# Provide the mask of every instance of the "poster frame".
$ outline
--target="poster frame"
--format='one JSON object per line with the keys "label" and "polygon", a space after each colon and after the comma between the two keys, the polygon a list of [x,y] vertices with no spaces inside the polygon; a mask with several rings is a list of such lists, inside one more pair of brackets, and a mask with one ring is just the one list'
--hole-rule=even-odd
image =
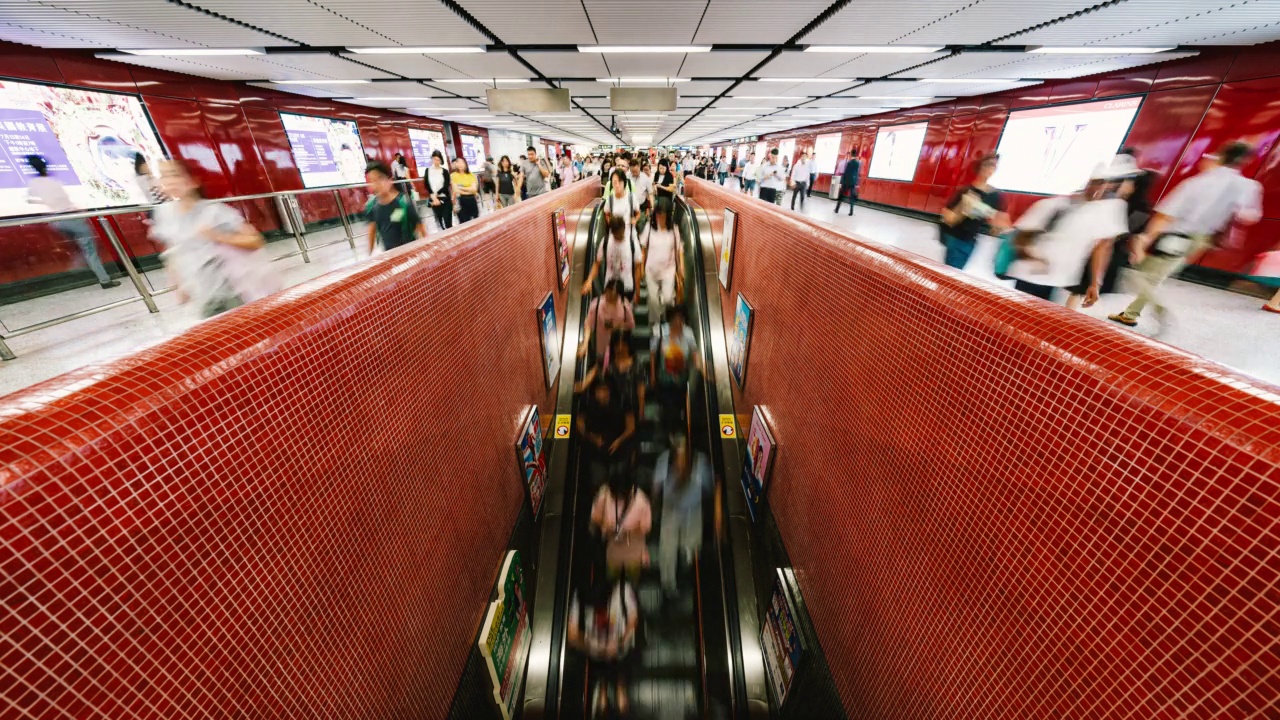
{"label": "poster frame", "polygon": [[559,288],[563,290],[567,284],[570,276],[571,268],[570,258],[571,250],[568,245],[568,238],[566,220],[566,208],[562,206],[552,213],[552,223],[553,227],[552,240]]}
{"label": "poster frame", "polygon": [[729,290],[731,284],[734,242],[737,229],[736,220],[736,212],[730,208],[725,207],[724,212],[722,247],[718,272],[719,281],[724,290]]}
{"label": "poster frame", "polygon": [[297,166],[297,161],[292,144],[288,138],[288,128],[284,127],[283,115],[289,115],[299,117],[307,117],[329,121],[348,122],[354,126],[356,135],[360,143],[360,154],[362,160],[368,156],[368,152],[364,146],[364,139],[359,128],[359,124],[356,120],[344,118],[335,118],[322,115],[316,115],[304,113],[300,113],[284,110],[276,110],[277,116],[281,118],[280,122],[286,137],[285,142],[289,149],[290,157],[294,162],[294,169],[298,171],[300,180],[303,184],[303,190],[315,190],[327,188],[339,188],[349,183],[337,183],[312,187],[307,187],[301,171]]}
{"label": "poster frame", "polygon": [[[745,389],[751,338],[755,317],[755,309],[746,299],[743,294],[739,291],[735,305],[733,332],[729,339],[730,343],[728,355],[728,363],[730,372],[740,389]],[[739,320],[739,313],[745,308],[745,324]],[[734,360],[736,355],[741,360],[735,364]]]}
{"label": "poster frame", "polygon": [[[538,406],[534,404],[529,406],[522,415],[519,432],[514,443],[518,470],[527,495],[534,520],[538,519],[546,488],[546,461],[545,446]],[[525,460],[525,443],[532,437],[535,444],[533,451],[537,461],[531,473]]]}
{"label": "poster frame", "polygon": [[[553,387],[560,372],[560,345],[558,321],[555,308],[555,296],[554,292],[548,292],[544,299],[535,310],[535,314],[538,324],[538,331],[539,343],[542,355],[542,363],[545,374],[546,387],[549,391]],[[553,323],[549,334],[546,325],[546,319],[549,315]]]}

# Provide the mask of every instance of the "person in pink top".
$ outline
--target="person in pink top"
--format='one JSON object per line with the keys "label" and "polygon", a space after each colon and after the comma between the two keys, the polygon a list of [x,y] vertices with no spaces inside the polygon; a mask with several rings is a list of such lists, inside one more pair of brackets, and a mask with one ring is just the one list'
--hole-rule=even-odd
{"label": "person in pink top", "polygon": [[611,575],[626,574],[634,580],[650,562],[646,539],[652,528],[652,515],[650,502],[646,494],[636,486],[633,475],[629,472],[611,476],[608,482],[599,489],[592,506],[591,523],[593,530],[599,534],[605,547],[606,566]]}
{"label": "person in pink top", "polygon": [[614,278],[605,283],[603,295],[592,300],[589,306],[584,337],[578,351],[578,357],[585,357],[591,348],[591,339],[595,338],[594,350],[597,358],[602,358],[608,349],[610,338],[613,332],[619,330],[632,330],[636,327],[632,304],[625,298],[623,280]]}

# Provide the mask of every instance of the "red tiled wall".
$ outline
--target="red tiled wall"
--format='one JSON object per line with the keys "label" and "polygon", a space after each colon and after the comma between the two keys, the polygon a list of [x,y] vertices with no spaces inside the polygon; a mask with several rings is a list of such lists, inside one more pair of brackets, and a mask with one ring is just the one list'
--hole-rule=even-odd
{"label": "red tiled wall", "polygon": [[[553,256],[551,210],[566,206],[572,218],[599,190],[587,181],[457,228],[430,242],[315,280],[209,322],[131,358],[74,372],[0,400],[0,718],[440,718],[446,713],[481,619],[502,554],[525,498],[513,449],[522,409],[535,402],[550,418],[554,394],[545,384],[535,307],[557,284]],[[562,318],[565,293],[555,290]]]}
{"label": "red tiled wall", "polygon": [[725,206],[737,211],[732,283],[725,307],[741,292],[756,310],[744,391],[734,390],[743,423],[752,405],[762,405],[780,447],[766,492],[849,717],[888,720],[1063,718],[1081,719],[1272,718],[1280,704],[1280,423],[1280,390],[1062,308],[983,282],[882,244],[863,243],[834,229],[690,178],[686,187],[711,216],[718,241]]}
{"label": "red tiled wall", "polygon": [[[0,41],[0,74],[6,77],[139,94],[168,153],[187,160],[202,179],[211,198],[303,189],[301,177],[296,169],[279,115],[280,111],[356,120],[367,153],[385,160],[402,151],[414,168],[408,141],[407,127],[444,131],[441,121],[295,95],[226,81],[213,80],[97,59],[90,53],[36,48]],[[0,284],[54,274],[81,265],[78,254],[45,225],[0,228]],[[121,238],[132,252],[143,255],[155,252],[139,216],[129,216],[117,223]],[[307,222],[336,219],[339,210],[330,192],[299,197]],[[261,231],[276,230],[281,226],[273,202],[247,201],[238,206]],[[363,206],[363,194],[358,191],[343,191],[348,212]],[[105,238],[99,240],[100,255],[109,261],[116,257]]]}
{"label": "red tiled wall", "polygon": [[[1280,42],[1255,47],[1206,49],[1198,57],[1082,79],[1055,81],[994,95],[969,98],[764,136],[770,147],[787,138],[796,138],[797,149],[811,147],[820,133],[843,132],[842,154],[856,144],[861,150],[863,178],[859,196],[868,201],[937,213],[959,185],[969,181],[973,160],[995,149],[1009,110],[1052,104],[1145,93],[1144,102],[1126,143],[1137,148],[1140,164],[1163,174],[1162,190],[1166,192],[1191,173],[1202,154],[1228,140],[1241,138],[1257,144],[1261,157],[1244,173],[1261,181],[1265,189],[1264,217],[1280,222],[1280,150],[1276,150],[1280,127]],[[866,178],[877,129],[881,126],[927,121],[931,124],[912,184]],[[1203,266],[1247,274],[1257,254],[1280,246],[1275,223],[1263,223],[1241,230],[1236,249],[1213,250],[1200,261]],[[1038,200],[1038,196],[1010,192],[1008,199],[1014,217]],[[821,176],[814,189],[825,193],[831,179]]]}

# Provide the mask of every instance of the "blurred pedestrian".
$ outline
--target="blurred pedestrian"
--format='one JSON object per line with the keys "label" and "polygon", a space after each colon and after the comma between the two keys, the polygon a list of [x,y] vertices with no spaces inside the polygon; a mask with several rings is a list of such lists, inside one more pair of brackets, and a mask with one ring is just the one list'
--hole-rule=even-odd
{"label": "blurred pedestrian", "polygon": [[[37,176],[27,181],[28,203],[44,206],[51,213],[69,213],[76,209],[63,184],[49,175],[47,160],[41,155],[29,155],[24,159]],[[76,244],[89,268],[103,289],[117,288],[121,284],[110,277],[99,256],[96,234],[84,219],[69,219],[50,223],[60,235]]]}
{"label": "blurred pedestrian", "polygon": [[946,249],[945,262],[948,266],[963,270],[974,252],[979,234],[998,234],[1010,226],[1002,194],[990,184],[990,179],[998,169],[999,157],[993,154],[981,157],[974,164],[975,177],[973,183],[959,189],[941,210],[940,240]]}
{"label": "blurred pedestrian", "polygon": [[859,148],[855,147],[851,151],[842,173],[840,181],[840,186],[834,213],[838,215],[841,202],[849,202],[849,215],[852,217],[857,200],[857,188],[860,178],[860,162],[857,158]]}
{"label": "blurred pedestrian", "polygon": [[619,476],[628,476],[631,472],[631,452],[630,441],[634,435],[636,426],[636,415],[625,408],[623,399],[614,393],[606,377],[599,375],[591,383],[576,421],[579,433],[585,444],[585,452],[593,485],[600,486]]}
{"label": "blurred pedestrian", "polygon": [[679,171],[672,172],[671,163],[668,159],[664,158],[658,161],[658,168],[653,178],[653,184],[655,195],[655,207],[665,207],[670,218],[674,204],[674,197],[677,191],[677,175]]}
{"label": "blurred pedestrian", "polygon": [[582,382],[575,387],[576,393],[591,387],[597,378],[604,377],[611,390],[611,397],[616,398],[623,413],[634,413],[637,421],[643,417],[646,392],[646,377],[635,355],[633,346],[634,340],[631,330],[616,330],[611,333],[608,350],[600,355],[599,361],[591,365]]}
{"label": "blurred pedestrian", "polygon": [[487,199],[490,208],[495,210],[499,207],[497,203],[496,178],[497,168],[492,157],[486,157],[482,171],[479,177],[480,185],[480,198],[483,203]]}
{"label": "blurred pedestrian", "polygon": [[622,281],[623,295],[629,300],[633,297],[641,279],[640,255],[637,249],[637,244],[624,215],[611,215],[608,226],[608,240],[600,243],[600,247],[590,272],[582,288],[582,295],[588,295],[594,290],[594,283],[603,267],[605,284],[614,279]]}
{"label": "blurred pedestrian", "polygon": [[779,151],[776,147],[768,152],[767,158],[760,168],[760,199],[780,206],[782,196],[786,186],[786,172],[783,166],[779,164]]}
{"label": "blurred pedestrian", "polygon": [[183,161],[173,160],[163,164],[160,178],[162,191],[174,200],[155,208],[150,234],[165,247],[162,256],[181,303],[191,302],[202,316],[207,318],[269,295],[279,289],[278,278],[271,273],[262,235],[233,208],[218,201],[205,199],[201,185]]}
{"label": "blurred pedestrian", "polygon": [[[586,357],[594,348],[594,357],[603,358],[608,349],[611,335],[616,330],[632,330],[635,326],[633,306],[625,296],[622,279],[607,280],[602,294],[591,301],[589,305],[583,339],[578,349],[578,357]],[[593,337],[595,341],[593,349],[592,344]]]}
{"label": "blurred pedestrian", "polygon": [[1207,166],[1202,172],[1178,185],[1159,205],[1144,232],[1132,239],[1131,260],[1139,274],[1140,290],[1133,302],[1122,312],[1109,316],[1110,320],[1131,327],[1137,325],[1142,310],[1149,304],[1153,304],[1162,323],[1167,321],[1167,309],[1159,295],[1159,287],[1167,280],[1213,245],[1215,236],[1228,230],[1232,224],[1254,225],[1262,218],[1262,185],[1257,181],[1243,176],[1239,170],[1254,157],[1254,148],[1243,141],[1225,144],[1214,157],[1208,158]]}
{"label": "blurred pedestrian", "polygon": [[517,194],[523,193],[522,197],[531,198],[548,192],[550,188],[551,169],[545,160],[539,158],[536,149],[532,146],[528,146],[526,156],[520,160],[517,188]]}
{"label": "blurred pedestrian", "polygon": [[598,679],[598,690],[593,701],[592,717],[599,717],[609,710],[608,689],[613,686],[618,713],[625,717],[629,710],[628,685],[641,618],[641,609],[634,586],[625,576],[612,578],[602,571],[597,571],[580,580],[570,602],[566,640],[570,646],[583,653],[590,663],[591,676]]}
{"label": "blurred pedestrian", "polygon": [[682,305],[671,305],[666,312],[666,323],[658,328],[651,341],[650,387],[654,389],[660,408],[662,424],[667,433],[688,435],[688,389],[693,370],[697,369],[701,373],[705,372],[702,359],[694,332],[686,325],[686,311]]}
{"label": "blurred pedestrian", "polygon": [[516,175],[512,168],[509,156],[503,155],[498,163],[496,171],[496,180],[498,195],[498,208],[511,207],[518,199],[516,191]]}
{"label": "blurred pedestrian", "polygon": [[636,486],[633,473],[629,467],[626,472],[611,476],[606,484],[599,489],[592,504],[591,525],[599,535],[605,548],[606,567],[610,575],[624,574],[636,580],[641,570],[650,564],[647,537],[652,528],[652,516],[650,503],[646,494]]}
{"label": "blurred pedestrian", "polygon": [[661,323],[667,308],[677,302],[678,290],[683,282],[683,250],[680,239],[671,224],[669,214],[665,207],[656,209],[652,223],[642,238],[642,264],[644,268],[644,277],[648,294],[649,318],[650,324],[655,326]]}
{"label": "blurred pedestrian", "polygon": [[394,170],[375,160],[366,168],[366,178],[371,195],[364,209],[364,215],[368,223],[368,252],[372,255],[379,239],[384,250],[390,250],[426,236],[426,231],[416,207],[407,194],[401,191],[392,177]]}
{"label": "blurred pedestrian", "polygon": [[[671,447],[659,456],[656,463],[653,484],[655,499],[661,498],[658,559],[659,570],[664,598],[670,600],[677,596],[679,591],[677,579],[681,562],[691,567],[701,547],[703,538],[704,498],[714,492],[713,473],[710,461],[704,453],[691,451],[687,436],[677,435],[671,439]],[[718,532],[721,521],[721,508],[719,494],[715,493],[715,526]]]}
{"label": "blurred pedestrian", "polygon": [[790,185],[793,191],[791,201],[790,209],[794,211],[797,197],[800,201],[800,208],[803,212],[811,175],[811,164],[806,154],[802,153],[797,158],[790,171]]}

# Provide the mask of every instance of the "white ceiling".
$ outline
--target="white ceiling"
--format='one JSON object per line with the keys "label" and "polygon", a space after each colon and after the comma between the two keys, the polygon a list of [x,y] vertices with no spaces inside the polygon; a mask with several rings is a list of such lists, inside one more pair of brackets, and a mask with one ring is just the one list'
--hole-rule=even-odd
{"label": "white ceiling", "polygon": [[[506,87],[545,87],[548,82],[571,90],[574,110],[536,123],[510,114],[465,119],[473,125],[511,123],[568,139],[614,142],[587,113],[609,125],[616,121],[626,139],[654,134],[654,141],[686,144],[930,103],[936,98],[965,96],[1033,85],[1044,79],[1070,78],[1167,61],[1190,53],[1073,55],[1027,53],[1028,45],[1179,46],[1252,44],[1280,39],[1280,0],[941,0],[855,0],[819,21],[833,0],[520,0],[458,0],[461,10],[436,0],[59,0],[0,0],[0,39],[44,47],[97,49],[101,56],[131,64],[226,80],[239,80],[304,96],[338,98],[359,106],[394,109],[444,119],[485,110],[484,90],[496,79],[531,81]],[[596,78],[687,79],[676,84],[679,110],[654,117],[631,117],[609,111],[609,86]],[[470,54],[354,54],[344,48],[399,45],[507,46],[512,49]],[[719,46],[709,53],[577,53],[575,45],[692,44]],[[953,46],[936,52],[907,54],[801,52],[802,46],[823,44]],[[117,49],[270,48],[265,56],[134,56]],[[269,80],[312,80],[312,85],[273,85]],[[958,46],[1009,45],[1010,53]],[[326,80],[373,80],[366,84],[325,84]],[[975,79],[975,83],[943,84],[926,80]]]}

